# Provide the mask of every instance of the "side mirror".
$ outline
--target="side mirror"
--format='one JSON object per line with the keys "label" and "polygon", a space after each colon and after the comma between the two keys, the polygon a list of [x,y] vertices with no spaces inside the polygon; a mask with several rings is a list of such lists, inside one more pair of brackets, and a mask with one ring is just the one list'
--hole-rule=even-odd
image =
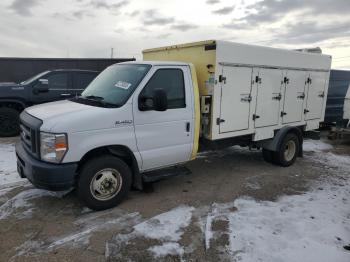
{"label": "side mirror", "polygon": [[36,84],[35,84],[33,88],[33,92],[36,94],[43,93],[45,93],[49,91],[49,86],[48,88],[49,81],[46,79],[39,79]]}
{"label": "side mirror", "polygon": [[147,111],[151,110],[160,111],[166,111],[168,107],[168,102],[167,95],[164,89],[155,89],[152,97],[144,96],[141,95],[139,99],[139,110],[142,111]]}

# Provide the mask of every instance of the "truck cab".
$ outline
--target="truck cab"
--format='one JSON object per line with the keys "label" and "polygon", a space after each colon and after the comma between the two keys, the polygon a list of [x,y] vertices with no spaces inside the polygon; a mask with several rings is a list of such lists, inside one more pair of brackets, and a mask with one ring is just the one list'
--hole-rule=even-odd
{"label": "truck cab", "polygon": [[0,83],[0,136],[16,136],[19,132],[19,114],[26,107],[38,104],[70,98],[81,94],[81,93],[90,82],[98,75],[98,71],[60,69],[55,70],[50,70],[42,72],[20,83]]}
{"label": "truck cab", "polygon": [[131,185],[140,188],[142,181],[141,174],[149,173],[160,168],[173,167],[189,161],[196,153],[198,146],[199,116],[195,117],[196,109],[199,114],[198,87],[194,85],[195,71],[191,64],[176,62],[128,62],[110,66],[97,77],[85,90],[80,97],[34,106],[27,109],[20,115],[21,129],[21,142],[16,145],[19,173],[30,180],[35,186],[52,190],[62,190],[77,186],[80,198],[90,207],[96,209],[104,209],[115,205],[125,196]]}

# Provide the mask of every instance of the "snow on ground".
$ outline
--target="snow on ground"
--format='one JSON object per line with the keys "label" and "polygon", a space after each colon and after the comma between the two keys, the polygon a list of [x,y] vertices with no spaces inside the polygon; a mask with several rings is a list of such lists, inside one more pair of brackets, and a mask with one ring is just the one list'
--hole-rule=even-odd
{"label": "snow on ground", "polygon": [[320,140],[305,140],[303,143],[303,151],[310,152],[310,151],[319,152],[333,149],[333,146]]}
{"label": "snow on ground", "polygon": [[15,150],[14,144],[13,144],[4,143],[0,144],[0,188],[3,188],[5,186],[18,183],[18,182],[25,181],[25,179],[21,179],[17,172],[17,166]]}
{"label": "snow on ground", "polygon": [[[18,194],[14,197],[8,200],[0,206],[0,220],[7,218],[14,213],[18,213],[15,215],[19,218],[30,218],[32,214],[34,207],[32,201],[35,199],[43,197],[61,197],[65,195],[68,191],[57,192],[53,192],[39,189],[30,189],[23,191]],[[25,210],[22,212],[15,212],[20,209]]]}
{"label": "snow on ground", "polygon": [[151,246],[148,250],[156,257],[162,257],[168,255],[177,255],[181,257],[184,253],[184,248],[178,242],[183,234],[185,229],[191,223],[193,207],[185,206],[180,206],[167,212],[160,214],[134,226],[132,232],[128,234],[119,234],[110,242],[106,244],[106,257],[114,257],[118,254],[123,243],[128,243],[137,238],[144,238],[153,239],[163,242],[159,245]]}

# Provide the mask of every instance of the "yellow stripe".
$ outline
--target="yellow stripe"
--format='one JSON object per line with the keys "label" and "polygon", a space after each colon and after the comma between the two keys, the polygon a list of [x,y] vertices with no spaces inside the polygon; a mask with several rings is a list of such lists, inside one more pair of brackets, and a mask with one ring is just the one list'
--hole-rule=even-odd
{"label": "yellow stripe", "polygon": [[199,95],[199,91],[197,79],[196,70],[193,64],[189,63],[190,67],[192,80],[193,85],[194,101],[194,112],[195,110],[194,119],[194,137],[191,158],[191,160],[195,159],[198,151],[199,143],[200,122],[200,110]]}

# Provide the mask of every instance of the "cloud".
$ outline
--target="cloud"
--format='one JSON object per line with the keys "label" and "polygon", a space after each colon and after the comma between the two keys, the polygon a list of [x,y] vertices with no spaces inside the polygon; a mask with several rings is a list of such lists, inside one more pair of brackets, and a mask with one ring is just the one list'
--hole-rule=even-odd
{"label": "cloud", "polygon": [[163,33],[165,34],[161,34],[156,37],[159,39],[165,39],[169,37],[170,35],[171,37],[171,33]]}
{"label": "cloud", "polygon": [[82,19],[86,17],[93,17],[95,16],[88,11],[84,10],[77,10],[79,11],[75,11],[71,14],[77,19]]}
{"label": "cloud", "polygon": [[109,3],[109,1],[105,0],[92,0],[90,3],[91,6],[98,9],[118,9],[129,4],[130,3],[126,0],[121,1],[117,3]]}
{"label": "cloud", "polygon": [[182,23],[180,24],[175,24],[171,26],[171,29],[182,31],[187,31],[193,29],[198,28],[198,25],[191,24],[187,23]]}
{"label": "cloud", "polygon": [[24,0],[26,1],[20,0],[14,0],[10,6],[10,8],[20,15],[25,16],[31,16],[32,14],[31,9],[36,6],[39,5],[39,1],[37,0]]}
{"label": "cloud", "polygon": [[234,6],[230,6],[232,7],[224,7],[220,9],[212,11],[212,13],[216,14],[225,15],[229,14],[234,10]]}
{"label": "cloud", "polygon": [[149,9],[144,12],[143,24],[146,25],[166,25],[171,24],[175,22],[175,19],[172,17],[165,17],[159,14],[156,9]]}
{"label": "cloud", "polygon": [[333,24],[318,24],[314,22],[306,22],[302,21],[292,24],[286,25],[284,33],[279,32],[279,37],[283,38],[288,40],[288,43],[297,43],[295,44],[304,43],[313,43],[322,41],[334,38],[339,37],[345,36],[350,34],[350,21],[344,22],[340,24],[339,23]]}
{"label": "cloud", "polygon": [[206,3],[210,5],[212,5],[220,3],[220,0],[207,0]]}
{"label": "cloud", "polygon": [[131,17],[135,17],[139,15],[140,13],[141,12],[137,10],[129,13],[125,13],[125,15],[127,15]]}

